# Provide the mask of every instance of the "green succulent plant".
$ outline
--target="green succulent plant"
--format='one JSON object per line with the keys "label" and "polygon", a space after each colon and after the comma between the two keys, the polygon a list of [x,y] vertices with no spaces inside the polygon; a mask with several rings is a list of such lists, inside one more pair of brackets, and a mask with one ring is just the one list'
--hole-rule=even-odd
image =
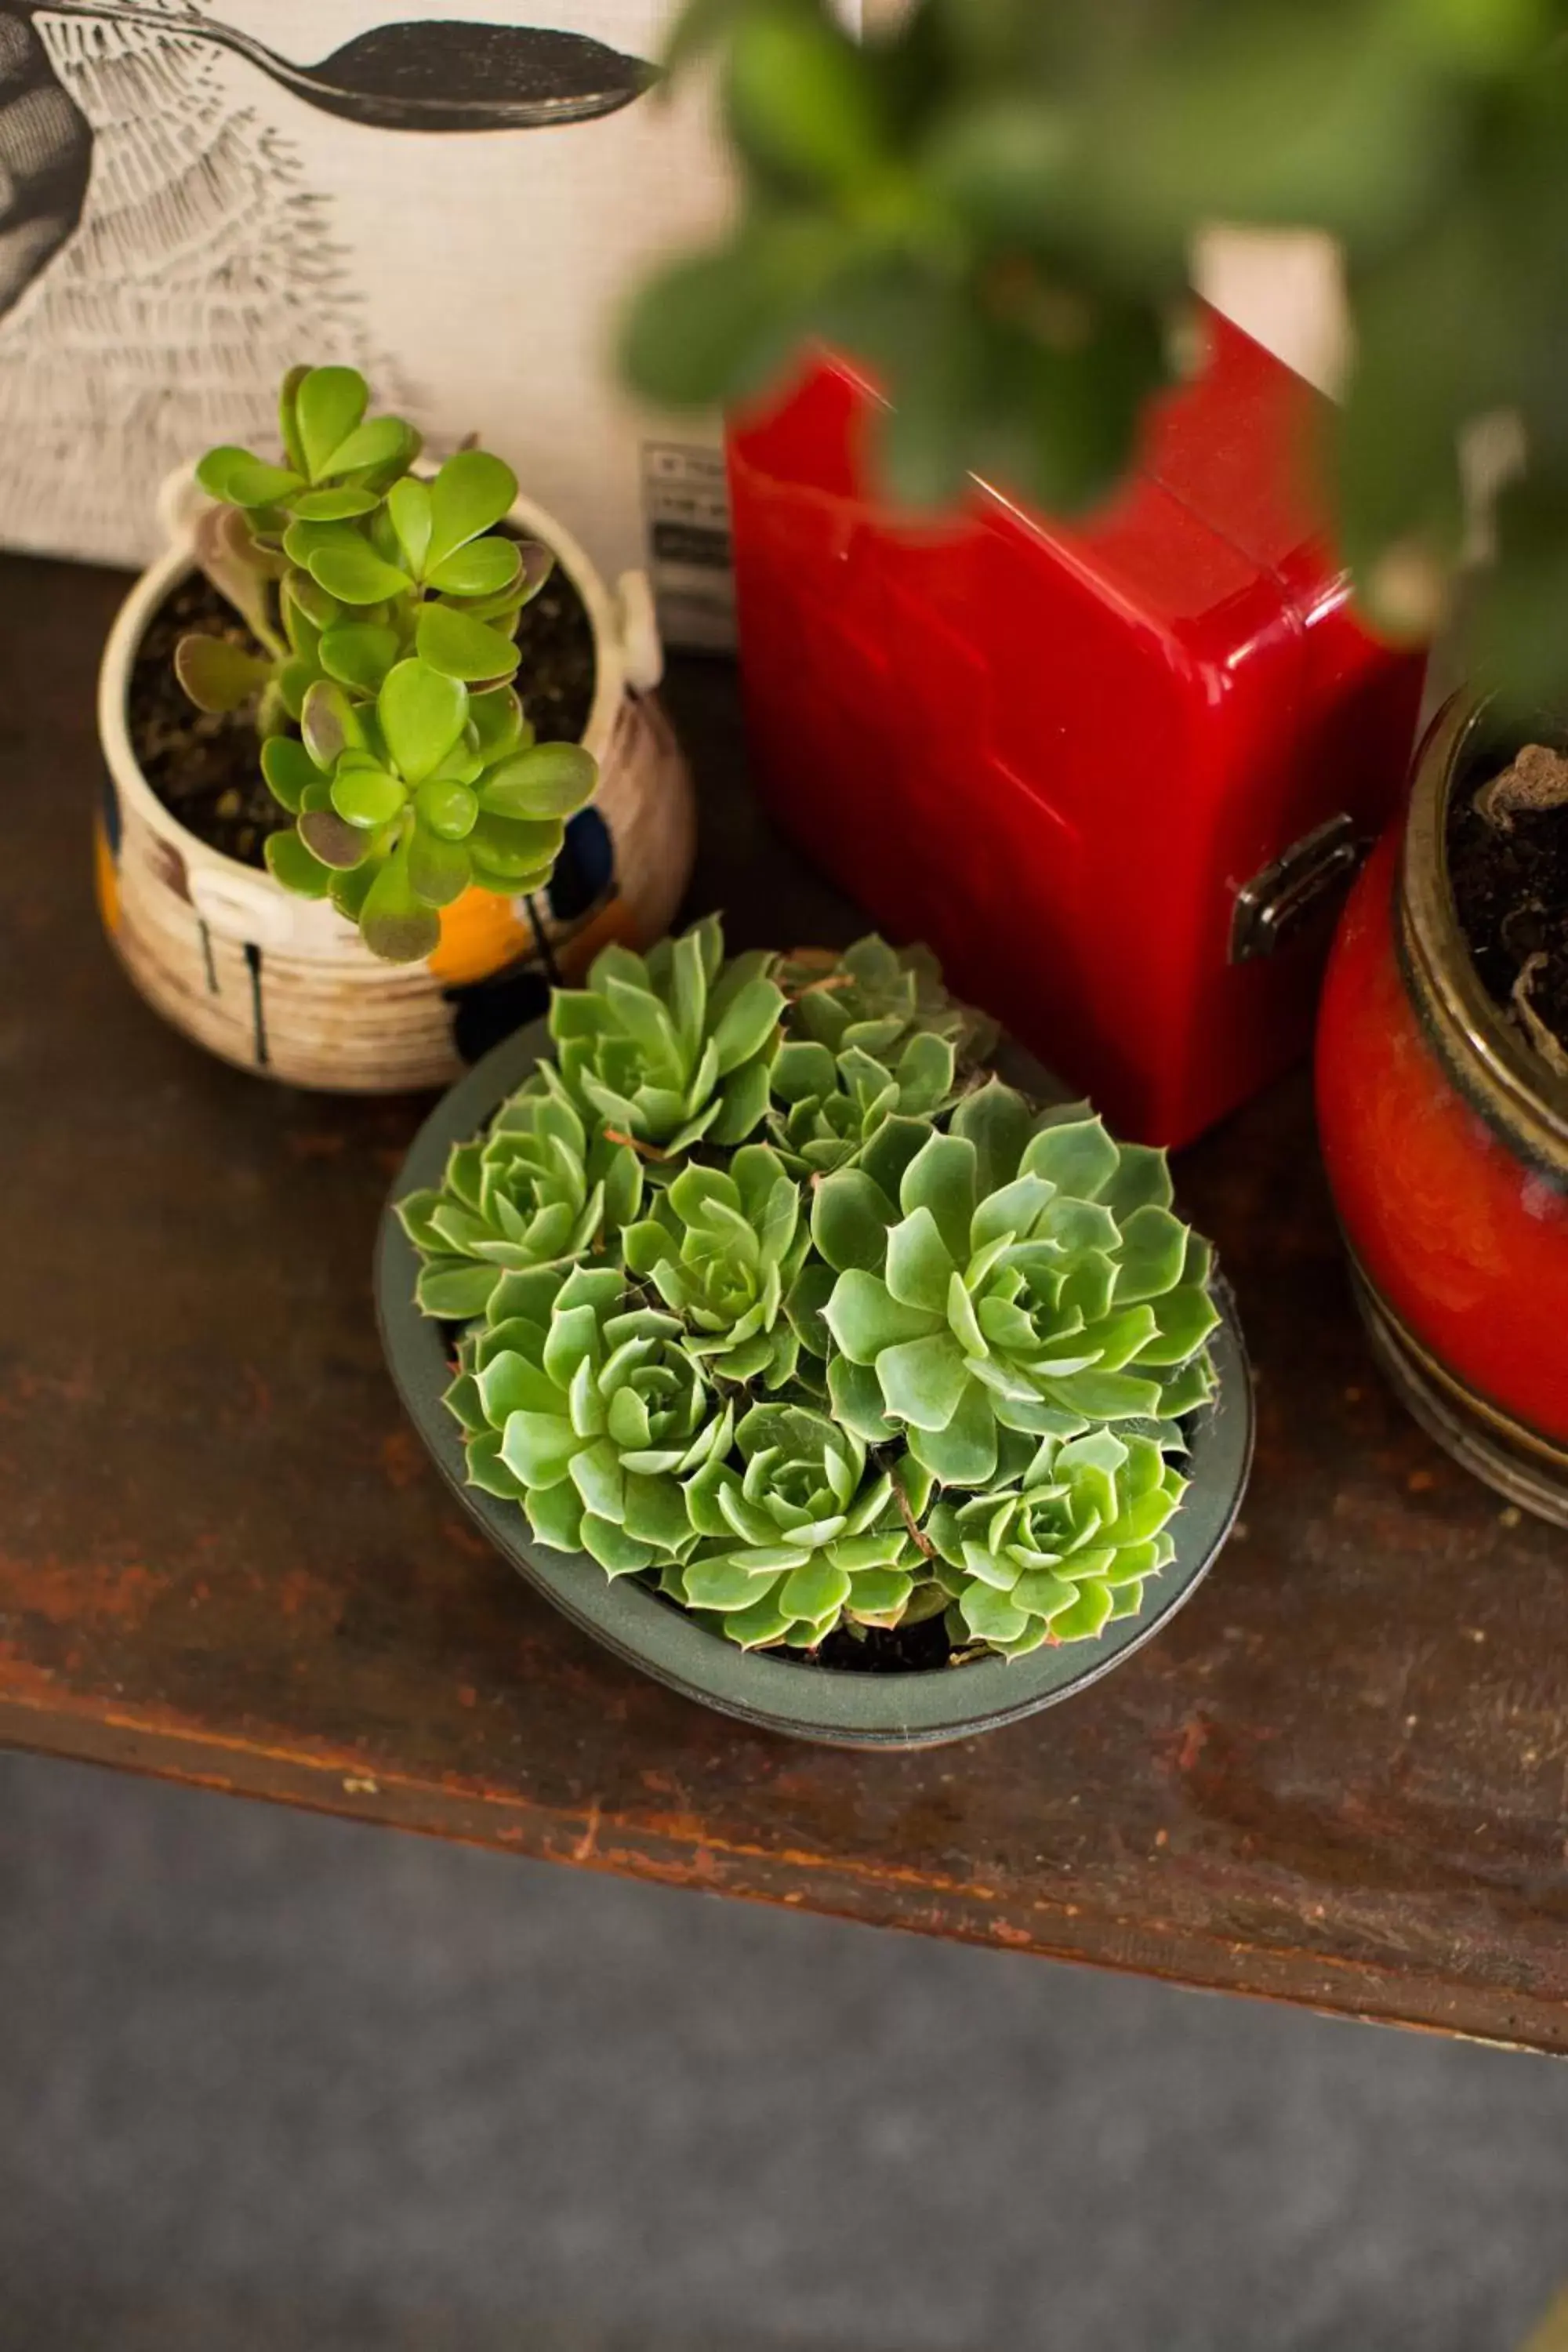
{"label": "green succulent plant", "polygon": [[[1167,1523],[1183,1501],[1184,1420],[1213,1393],[1211,1252],[1174,1214],[1163,1153],[1114,1142],[1083,1104],[1043,1109],[992,1077],[952,1100],[959,1049],[953,1036],[904,1018],[867,1044],[792,1036],[771,958],[745,955],[726,965],[716,918],[642,959],[611,949],[552,1014],[559,1050],[399,1213],[422,1262],[416,1297],[426,1314],[464,1324],[447,1402],[463,1431],[470,1483],[521,1507],[541,1545],[591,1555],[611,1576],[636,1575],[737,1645],[815,1652],[837,1634],[869,1643],[940,1616],[954,1658],[1091,1638],[1140,1607],[1145,1584],[1174,1557]],[[818,1122],[793,1154],[757,1139],[773,1070],[775,1123],[806,1108]],[[823,1172],[820,1158],[847,1143],[854,1159]],[[791,1103],[792,1074],[822,1076]],[[854,1105],[851,1130],[827,1101]]]}
{"label": "green succulent plant", "polygon": [[1166,1525],[1180,1506],[1188,1484],[1152,1439],[1100,1427],[1068,1441],[1003,1432],[996,1485],[962,1502],[938,1502],[927,1529],[941,1559],[937,1573],[952,1603],[955,1634],[1014,1657],[1047,1643],[1093,1639],[1113,1620],[1138,1613],[1146,1580],[1170,1563],[1175,1549]]}
{"label": "green succulent plant", "polygon": [[945,1134],[902,1121],[883,1129],[858,1167],[836,1171],[816,1188],[812,1225],[817,1252],[837,1276],[822,1315],[835,1349],[826,1377],[837,1417],[873,1444],[906,1431],[911,1453],[945,1485],[988,1487],[997,1469],[999,1427],[1039,1436],[1077,1436],[1096,1423],[1174,1420],[1205,1400],[1213,1381],[1205,1345],[1219,1317],[1207,1291],[1211,1253],[1173,1213],[1164,1155],[1142,1147],[1119,1147],[1082,1105],[1036,1114],[1022,1096],[994,1081],[961,1102]]}
{"label": "green succulent plant", "polygon": [[954,1101],[957,1082],[954,1047],[947,1037],[919,1030],[890,1049],[886,1062],[857,1044],[835,1051],[816,1040],[785,1039],[770,1070],[770,1135],[789,1166],[805,1173],[825,1173],[853,1163],[879,1128],[892,1117],[933,1118]]}
{"label": "green succulent plant", "polygon": [[618,1266],[578,1267],[506,1274],[491,1296],[486,1321],[465,1340],[447,1402],[465,1431],[470,1479],[483,1489],[522,1503],[536,1538],[552,1549],[586,1550],[614,1577],[687,1556],[698,1544],[682,1481],[730,1450],[734,1428],[734,1406],[719,1403],[697,1360],[685,1349],[679,1320],[637,1302]]}
{"label": "green succulent plant", "polygon": [[247,625],[260,654],[217,635],[190,635],[176,647],[175,669],[189,696],[208,711],[254,706],[266,783],[294,824],[273,833],[264,850],[274,878],[303,897],[330,898],[377,954],[396,961],[426,956],[440,938],[439,910],[473,884],[507,898],[544,887],[563,843],[565,819],[593,797],[596,763],[579,744],[537,744],[511,682],[520,660],[514,635],[521,608],[550,575],[549,550],[496,532],[517,496],[516,478],[500,459],[479,449],[460,450],[426,480],[409,472],[421,446],[414,428],[395,416],[366,417],[367,385],[353,369],[292,369],[280,394],[281,465],[226,445],[203,458],[197,478],[217,503],[197,524],[197,558]]}
{"label": "green succulent plant", "polygon": [[398,1203],[397,1214],[423,1259],[416,1297],[421,1311],[433,1317],[463,1321],[484,1314],[505,1274],[564,1265],[599,1248],[637,1218],[644,1190],[642,1165],[629,1147],[590,1137],[552,1066],[542,1065],[538,1080],[505,1102],[484,1136],[453,1148],[440,1187],[410,1193]]}
{"label": "green succulent plant", "polygon": [[685,1328],[685,1346],[710,1372],[734,1382],[760,1379],[769,1390],[782,1386],[795,1371],[801,1343],[784,1309],[811,1241],[798,1186],[777,1154],[765,1145],[747,1144],[737,1150],[727,1170],[689,1163],[654,1199],[648,1217],[628,1225],[621,1239],[625,1263],[631,1272],[650,1283]]}
{"label": "green succulent plant", "polygon": [[889,1068],[912,1035],[925,1032],[949,1041],[960,1066],[984,1057],[994,1045],[998,1029],[990,1018],[953,998],[945,988],[939,961],[923,944],[896,950],[872,933],[840,952],[801,949],[780,961],[777,976],[790,1001],[786,1035],[826,1045],[836,1056],[856,1047]]}
{"label": "green succulent plant", "polygon": [[889,1628],[942,1612],[949,1596],[933,1579],[929,1550],[916,1531],[931,1496],[931,1475],[907,1457],[889,1468],[868,1460],[866,1445],[823,1412],[799,1402],[754,1405],[734,1432],[742,1467],[716,1454],[686,1486],[689,1520],[704,1541],[690,1557],[664,1572],[663,1589],[690,1608],[717,1613],[725,1635],[743,1647],[815,1647],[840,1623]]}
{"label": "green succulent plant", "polygon": [[773,958],[763,952],[742,954],[725,963],[721,925],[710,916],[677,940],[661,941],[646,959],[617,944],[605,949],[591,967],[584,990],[555,992],[549,1019],[564,1085],[595,1120],[647,1150],[656,1173],[701,1141],[711,1147],[742,1143],[762,1124],[768,1107],[768,1072],[777,1047],[784,995],[769,973]]}

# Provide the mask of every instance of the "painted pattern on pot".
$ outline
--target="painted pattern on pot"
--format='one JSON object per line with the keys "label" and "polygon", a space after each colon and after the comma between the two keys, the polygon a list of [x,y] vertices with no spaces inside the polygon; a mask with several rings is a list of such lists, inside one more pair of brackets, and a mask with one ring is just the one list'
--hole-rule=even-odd
{"label": "painted pattern on pot", "polygon": [[695,845],[689,772],[654,692],[663,660],[646,578],[628,572],[612,592],[555,519],[520,498],[510,520],[551,546],[585,608],[595,639],[595,690],[583,740],[601,767],[595,801],[574,819],[549,888],[526,899],[503,900],[475,888],[442,911],[442,939],[426,963],[398,967],[375,959],[335,908],[286,893],[267,873],[216,852],[180,823],[153,792],[136,760],[126,716],[131,667],[146,625],[192,568],[191,526],[203,497],[187,470],[166,484],[161,506],[170,550],[139,582],[114,623],[100,671],[99,717],[108,774],[95,850],[98,900],[107,932],[135,986],[174,1025],[226,1059],[291,1083],[346,1092],[391,1092],[447,1084],[471,1060],[543,1007],[554,979],[575,980],[610,940],[646,945],[665,931],[686,886]]}
{"label": "painted pattern on pot", "polygon": [[1317,1087],[1322,1150],[1366,1321],[1380,1360],[1412,1412],[1457,1459],[1515,1501],[1568,1525],[1568,1091],[1527,1048],[1483,987],[1458,922],[1445,841],[1449,803],[1463,783],[1481,781],[1475,758],[1485,739],[1485,711],[1463,699],[1439,714],[1417,758],[1408,819],[1385,837],[1355,888],[1331,961],[1319,1030]]}

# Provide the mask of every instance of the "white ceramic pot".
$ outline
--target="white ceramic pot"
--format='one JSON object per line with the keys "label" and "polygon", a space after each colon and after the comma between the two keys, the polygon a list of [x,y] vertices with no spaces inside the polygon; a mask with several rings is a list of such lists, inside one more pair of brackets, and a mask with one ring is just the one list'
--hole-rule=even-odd
{"label": "white ceramic pot", "polygon": [[588,612],[595,650],[595,691],[583,740],[601,769],[595,802],[574,821],[550,891],[513,902],[472,890],[443,912],[441,940],[427,962],[398,967],[374,958],[331,905],[289,895],[264,871],[216,852],[178,822],[152,790],[136,760],[128,727],[128,689],[135,654],[152,617],[193,568],[192,531],[205,499],[189,468],[169,479],[159,504],[169,549],[138,581],[110,630],[100,673],[98,720],[110,778],[97,849],[99,899],[107,932],[135,986],[171,1024],[226,1059],[289,1083],[344,1092],[390,1092],[449,1084],[479,1052],[543,1009],[552,980],[575,981],[606,941],[648,946],[668,928],[689,877],[696,827],[689,772],[655,697],[663,659],[646,575],[628,572],[609,590],[583,551],[551,515],[520,497],[510,519],[550,547]]}

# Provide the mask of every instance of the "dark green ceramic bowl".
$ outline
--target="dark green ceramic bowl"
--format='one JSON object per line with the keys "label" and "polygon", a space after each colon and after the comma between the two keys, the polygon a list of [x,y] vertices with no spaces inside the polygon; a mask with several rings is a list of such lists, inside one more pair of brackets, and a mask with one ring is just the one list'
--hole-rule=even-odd
{"label": "dark green ceramic bowl", "polygon": [[[395,1381],[421,1437],[464,1506],[505,1557],[566,1616],[621,1657],[688,1696],[769,1730],[839,1746],[904,1748],[955,1740],[1014,1721],[1085,1688],[1149,1639],[1184,1601],[1208,1569],[1235,1521],[1247,1477],[1253,1443],[1252,1384],[1229,1295],[1218,1293],[1225,1318],[1213,1342],[1220,1386],[1195,1434],[1190,1462],[1191,1491],[1172,1527],[1177,1552],[1140,1617],[1116,1623],[1096,1641],[1044,1648],[1016,1662],[993,1656],[960,1666],[900,1675],[836,1671],[741,1650],[631,1579],[610,1580],[592,1558],[553,1551],[536,1543],[520,1508],[465,1485],[461,1434],[440,1401],[449,1379],[440,1329],[414,1307],[417,1257],[388,1204],[378,1243],[376,1290],[383,1342]],[[394,1186],[390,1201],[438,1182],[452,1144],[475,1134],[549,1047],[542,1021],[497,1047],[448,1092],[421,1129]],[[1004,1072],[1041,1099],[1059,1098],[1062,1089],[1016,1054],[1005,1054]]]}

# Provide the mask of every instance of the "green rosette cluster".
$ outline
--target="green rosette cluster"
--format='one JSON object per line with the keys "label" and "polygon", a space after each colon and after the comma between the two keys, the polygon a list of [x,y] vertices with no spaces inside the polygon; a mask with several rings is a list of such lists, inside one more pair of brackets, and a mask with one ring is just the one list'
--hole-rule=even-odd
{"label": "green rosette cluster", "polygon": [[412,1193],[397,1205],[400,1221],[423,1257],[416,1300],[425,1313],[460,1322],[485,1313],[504,1274],[568,1264],[595,1250],[637,1218],[645,1189],[641,1164],[632,1149],[590,1134],[552,1066],[542,1068],[539,1085],[505,1103],[484,1137],[454,1148],[439,1188]]}
{"label": "green rosette cluster", "polygon": [[816,1040],[789,1039],[781,1046],[772,1068],[770,1133],[778,1150],[796,1172],[823,1175],[856,1161],[882,1125],[891,1117],[933,1118],[953,1103],[957,1093],[955,1053],[952,1042],[931,1032],[919,1032],[902,1044],[890,1066],[860,1046],[847,1046],[837,1055]]}
{"label": "green rosette cluster", "polygon": [[767,1389],[777,1389],[795,1373],[801,1343],[784,1308],[810,1243],[800,1192],[777,1154],[765,1145],[747,1144],[738,1149],[728,1169],[689,1163],[656,1196],[649,1217],[627,1227],[622,1241],[627,1270],[649,1282],[685,1327],[687,1349],[713,1372],[735,1382],[759,1378]]}
{"label": "green rosette cluster", "polygon": [[840,1622],[888,1628],[942,1612],[948,1598],[917,1532],[932,1491],[930,1477],[907,1457],[889,1467],[868,1463],[867,1447],[826,1414],[800,1404],[763,1402],[740,1422],[735,1436],[742,1466],[715,1457],[689,1482],[689,1510],[702,1540],[692,1558],[664,1580],[664,1589],[691,1608],[718,1613],[727,1636],[745,1647],[814,1647]]}
{"label": "green rosette cluster", "polygon": [[[967,1013],[939,1002],[930,963],[877,950],[831,998],[848,1017],[829,1037],[800,1034],[801,961],[752,953],[728,962],[712,919],[645,957],[606,950],[581,991],[558,993],[551,1021],[557,1054],[400,1213],[423,1261],[418,1303],[462,1328],[449,1405],[463,1428],[473,1483],[522,1507],[537,1541],[645,1580],[717,1633],[747,1648],[816,1651],[831,1639],[866,1643],[940,1615],[954,1658],[1095,1639],[1141,1606],[1146,1585],[1171,1561],[1187,1421],[1213,1394],[1211,1252],[1175,1214],[1163,1154],[1116,1142],[1083,1104],[1044,1108],[964,1061]],[[853,1097],[853,1119],[824,1106]]]}
{"label": "green rosette cluster", "polygon": [[931,1515],[929,1532],[940,1556],[937,1575],[972,1640],[1015,1657],[1047,1643],[1092,1639],[1115,1619],[1137,1614],[1145,1581],[1171,1562],[1175,1549],[1166,1525],[1181,1504],[1185,1482],[1152,1439],[1101,1427],[1068,1441],[1047,1437],[1037,1444],[1011,1431],[1002,1436],[999,1484],[963,1501],[942,1501]]}
{"label": "green rosette cluster", "polygon": [[1170,1425],[1207,1400],[1213,1382],[1205,1345],[1219,1318],[1208,1289],[1212,1254],[1172,1212],[1170,1179],[1163,1153],[1118,1144],[1083,1105],[1038,1112],[1016,1091],[993,1081],[957,1106],[946,1133],[904,1121],[883,1129],[863,1165],[829,1175],[816,1191],[812,1232],[821,1257],[837,1276],[822,1313],[833,1346],[827,1381],[837,1417],[872,1444],[904,1433],[912,1454],[943,1484],[982,1487],[994,1477],[1002,1429],[1036,1436],[1077,1437],[1095,1424],[1133,1420]]}
{"label": "green rosette cluster", "polygon": [[699,1145],[739,1145],[762,1124],[769,1105],[769,1069],[777,1048],[784,995],[770,974],[773,957],[759,951],[726,961],[719,919],[708,918],[676,940],[663,940],[646,959],[617,944],[604,950],[592,965],[584,990],[556,992],[549,1019],[563,1082],[591,1114],[667,1165]]}
{"label": "green rosette cluster", "polygon": [[465,1342],[448,1404],[468,1433],[470,1476],[489,1491],[522,1502],[536,1537],[553,1549],[587,1550],[614,1577],[687,1557],[698,1542],[685,1482],[731,1444],[735,1408],[719,1402],[682,1339],[678,1319],[641,1304],[618,1268],[578,1266],[507,1276],[497,1288],[486,1323]]}
{"label": "green rosette cluster", "polygon": [[898,950],[874,933],[839,952],[805,949],[780,960],[779,979],[791,1001],[790,1034],[825,1045],[836,1055],[856,1047],[887,1066],[913,1034],[925,1033],[946,1039],[961,1065],[973,1064],[994,1047],[997,1025],[986,1016],[952,996],[944,985],[937,959],[922,944]]}

